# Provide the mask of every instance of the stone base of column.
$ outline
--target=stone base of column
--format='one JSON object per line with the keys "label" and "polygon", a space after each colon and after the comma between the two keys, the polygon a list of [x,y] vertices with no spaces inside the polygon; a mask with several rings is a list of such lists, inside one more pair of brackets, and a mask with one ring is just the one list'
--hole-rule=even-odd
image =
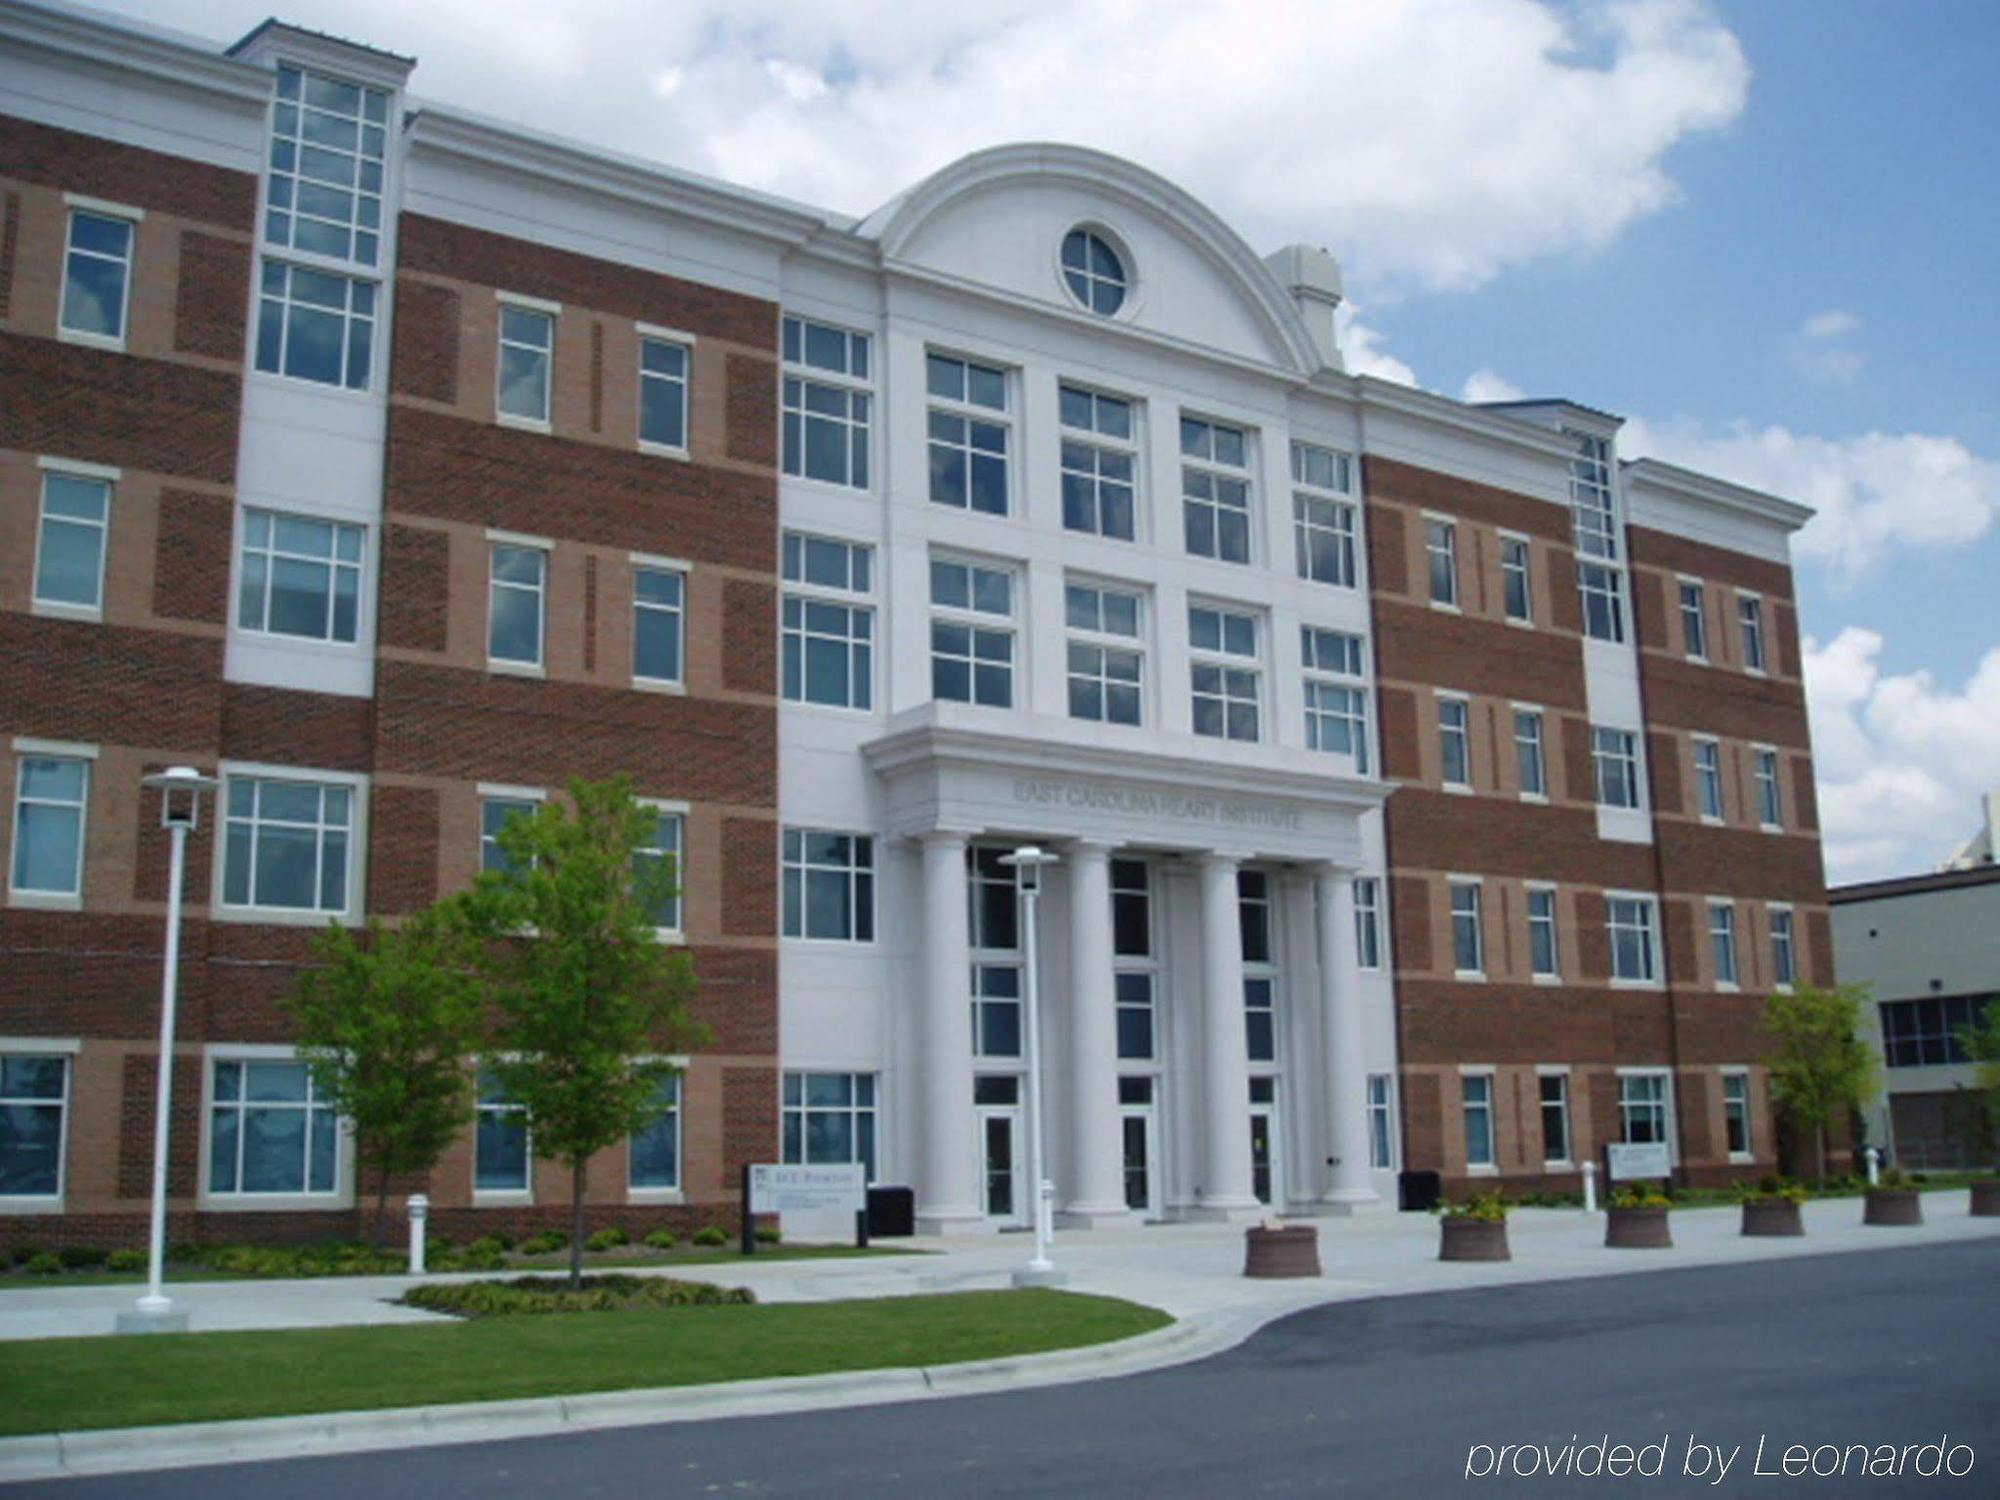
{"label": "stone base of column", "polygon": [[920,1235],[950,1237],[995,1233],[997,1229],[994,1220],[974,1209],[947,1209],[929,1210],[919,1209],[915,1217],[916,1232]]}
{"label": "stone base of column", "polygon": [[1329,1192],[1319,1200],[1317,1207],[1320,1214],[1331,1217],[1348,1217],[1361,1213],[1369,1213],[1380,1209],[1385,1204],[1380,1195],[1369,1189],[1337,1189]]}
{"label": "stone base of column", "polygon": [[1189,1222],[1236,1224],[1251,1224],[1277,1217],[1278,1211],[1270,1205],[1265,1204],[1253,1198],[1239,1199],[1213,1199],[1193,1206],[1186,1211],[1185,1216]]}
{"label": "stone base of column", "polygon": [[1057,1212],[1056,1221],[1058,1227],[1069,1229],[1102,1229],[1136,1227],[1141,1221],[1140,1216],[1124,1204],[1100,1205],[1080,1203],[1071,1205]]}

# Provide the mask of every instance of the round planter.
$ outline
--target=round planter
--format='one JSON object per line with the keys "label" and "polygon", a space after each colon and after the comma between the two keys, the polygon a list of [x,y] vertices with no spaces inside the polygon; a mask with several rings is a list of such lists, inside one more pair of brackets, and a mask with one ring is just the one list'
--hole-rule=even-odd
{"label": "round planter", "polygon": [[1885,1226],[1913,1226],[1922,1224],[1921,1194],[1914,1188],[1878,1188],[1866,1191],[1863,1224]]}
{"label": "round planter", "polygon": [[1767,1200],[1747,1200],[1742,1203],[1741,1235],[1756,1237],[1801,1236],[1805,1233],[1800,1203],[1782,1199]]}
{"label": "round planter", "polygon": [[1985,1217],[2000,1217],[2000,1178],[1976,1179],[1971,1185],[1970,1212],[1972,1216]]}
{"label": "round planter", "polygon": [[1669,1220],[1670,1207],[1610,1207],[1607,1211],[1605,1246],[1609,1248],[1654,1249],[1672,1248]]}
{"label": "round planter", "polygon": [[1317,1244],[1317,1228],[1311,1224],[1271,1228],[1251,1227],[1246,1230],[1245,1276],[1257,1278],[1318,1277],[1321,1273]]}
{"label": "round planter", "polygon": [[1492,1221],[1448,1216],[1440,1219],[1441,1236],[1438,1260],[1443,1261],[1510,1261],[1511,1257],[1505,1220]]}

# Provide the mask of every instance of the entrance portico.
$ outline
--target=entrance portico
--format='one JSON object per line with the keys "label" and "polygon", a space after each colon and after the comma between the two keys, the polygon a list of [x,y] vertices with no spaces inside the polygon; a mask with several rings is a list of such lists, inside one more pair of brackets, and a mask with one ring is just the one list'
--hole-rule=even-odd
{"label": "entrance portico", "polygon": [[[1366,1077],[1393,1068],[1392,1056],[1369,1057],[1355,939],[1353,882],[1363,856],[1361,821],[1390,791],[1382,782],[1326,772],[1323,757],[1269,755],[1263,764],[1228,765],[1176,755],[1099,749],[956,727],[933,713],[864,747],[885,794],[887,832],[922,846],[921,991],[897,1007],[920,1113],[911,1135],[919,1224],[927,1233],[989,1228],[1000,1218],[983,1196],[989,1143],[973,1098],[991,1063],[982,997],[1007,989],[989,982],[993,942],[980,913],[1006,892],[968,889],[969,872],[996,849],[1033,841],[1062,856],[1043,907],[1044,1089],[1050,1104],[1056,1205],[1066,1224],[1094,1227],[1152,1217],[1246,1221],[1276,1210],[1348,1212],[1379,1197],[1370,1179]],[[1143,901],[1158,944],[1153,972],[1133,973],[1126,921],[1114,946],[1114,899]],[[1253,1177],[1252,1076],[1268,1133],[1284,1109],[1285,1151],[1265,1136],[1265,1161],[1295,1160],[1260,1197]],[[1246,992],[1244,890],[1260,890],[1260,917],[1287,934],[1279,952],[1267,927]],[[1141,865],[1161,877],[1114,894],[1114,872]]]}

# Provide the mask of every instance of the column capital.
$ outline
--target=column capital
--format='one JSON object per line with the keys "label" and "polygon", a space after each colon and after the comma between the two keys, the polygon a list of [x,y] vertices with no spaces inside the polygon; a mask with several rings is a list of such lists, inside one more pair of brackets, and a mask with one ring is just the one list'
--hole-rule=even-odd
{"label": "column capital", "polygon": [[909,836],[915,841],[924,846],[940,845],[944,846],[955,845],[962,847],[969,843],[976,830],[945,827],[938,827],[917,832]]}
{"label": "column capital", "polygon": [[1204,868],[1227,867],[1233,870],[1256,857],[1253,851],[1211,848],[1195,851],[1195,861]]}
{"label": "column capital", "polygon": [[1087,838],[1068,838],[1059,841],[1059,846],[1063,853],[1071,858],[1107,857],[1121,846],[1108,840]]}
{"label": "column capital", "polygon": [[1329,879],[1351,881],[1361,876],[1363,872],[1359,866],[1331,860],[1315,861],[1310,867],[1311,872],[1316,879]]}

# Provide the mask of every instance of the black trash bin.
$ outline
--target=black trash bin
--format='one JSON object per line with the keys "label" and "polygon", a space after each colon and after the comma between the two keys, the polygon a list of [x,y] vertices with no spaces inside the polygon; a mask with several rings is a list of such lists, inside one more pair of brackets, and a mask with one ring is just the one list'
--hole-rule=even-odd
{"label": "black trash bin", "polygon": [[887,1186],[869,1188],[866,1193],[868,1229],[870,1238],[907,1237],[915,1234],[914,1191],[910,1187]]}
{"label": "black trash bin", "polygon": [[1399,1208],[1404,1211],[1429,1212],[1437,1206],[1442,1196],[1440,1173],[1434,1170],[1407,1170],[1399,1173]]}

